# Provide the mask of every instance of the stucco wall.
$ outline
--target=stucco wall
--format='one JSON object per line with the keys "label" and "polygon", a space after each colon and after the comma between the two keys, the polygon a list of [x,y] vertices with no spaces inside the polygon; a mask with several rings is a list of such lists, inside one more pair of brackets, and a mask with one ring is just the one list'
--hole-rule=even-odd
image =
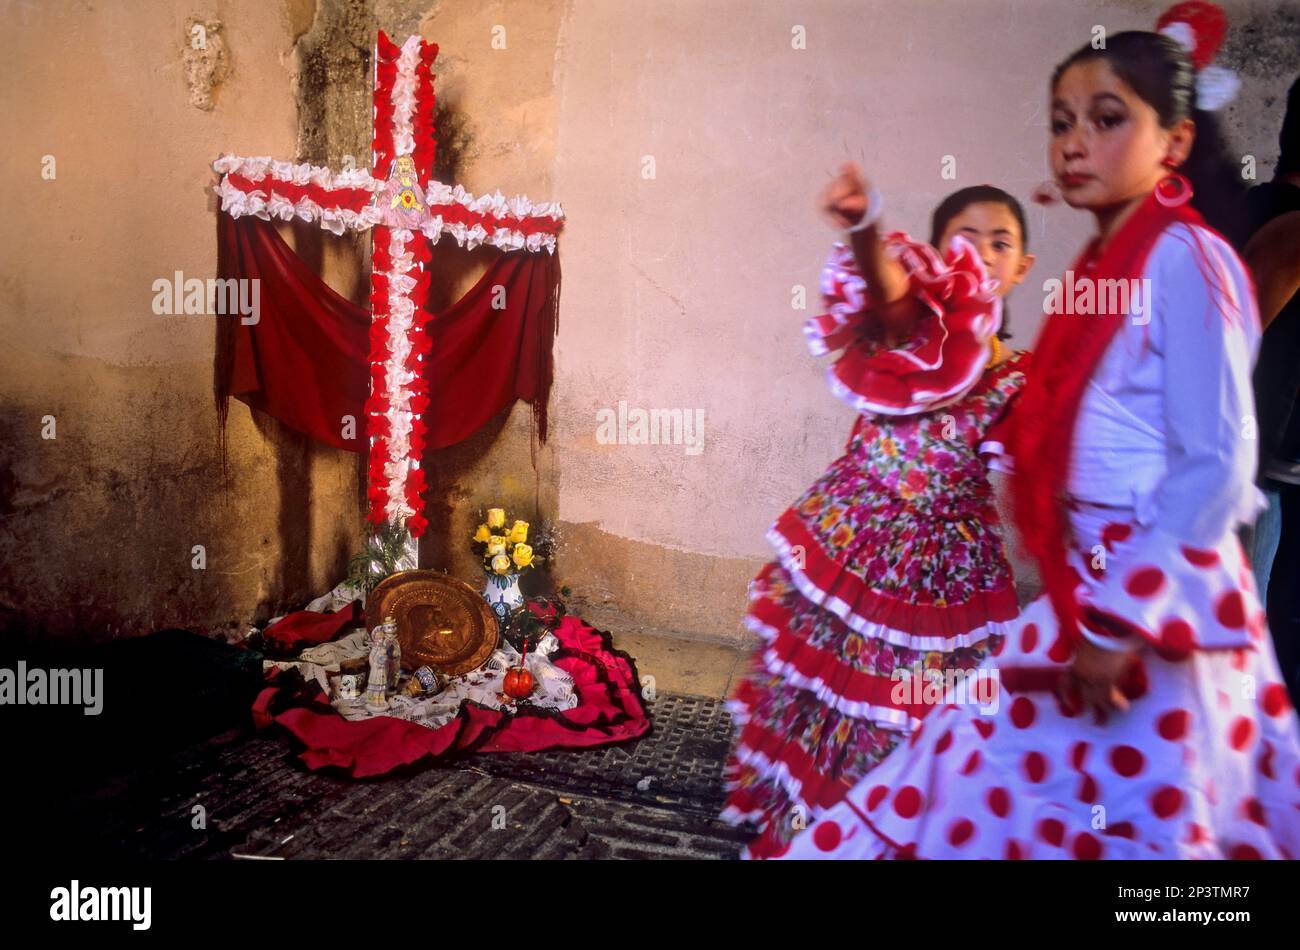
{"label": "stucco wall", "polygon": [[[0,291],[0,454],[0,512],[0,604],[5,626],[100,638],[143,632],[164,625],[216,625],[295,601],[329,581],[328,565],[355,542],[356,458],[313,447],[272,423],[256,426],[242,406],[230,412],[228,479],[222,477],[212,396],[213,318],[157,315],[152,308],[156,278],[212,276],[215,268],[213,201],[205,192],[211,159],[224,150],[293,155],[297,112],[291,90],[293,38],[305,25],[290,8],[248,0],[220,4],[231,65],[210,112],[191,105],[184,58],[189,14],[211,12],[191,5],[132,2],[89,4],[58,1],[6,3],[0,33],[0,122],[5,123],[0,168],[6,218]],[[42,418],[55,417],[56,439],[42,439]],[[206,570],[192,568],[194,544],[205,548]],[[54,157],[55,178],[42,179],[44,156]]]}
{"label": "stucco wall", "polygon": [[[1054,64],[1089,38],[1094,23],[1111,29],[1148,28],[1166,4],[1049,2],[711,3],[669,0],[634,18],[614,3],[578,3],[564,26],[556,79],[560,106],[556,185],[571,220],[565,240],[565,297],[557,420],[565,435],[557,454],[560,514],[582,545],[565,560],[592,595],[682,632],[738,637],[746,583],[770,552],[762,533],[841,450],[854,417],[824,387],[826,361],[806,354],[799,325],[814,310],[791,310],[791,287],[804,285],[815,308],[817,276],[833,236],[813,209],[814,196],[841,160],[858,159],[886,195],[888,226],[924,233],[933,204],[956,187],[991,181],[1024,199],[1046,175],[1046,83]],[[1270,176],[1286,87],[1300,69],[1300,6],[1241,2],[1226,5],[1239,29],[1226,52],[1243,70],[1243,96],[1227,115],[1238,146],[1259,156],[1261,179]],[[1036,331],[1043,279],[1059,275],[1090,231],[1086,214],[1027,206],[1037,270],[1009,301],[1016,344],[1028,347]],[[622,400],[631,407],[703,409],[704,450],[690,456],[679,446],[599,444],[595,413]],[[956,158],[956,180],[940,178],[944,155]],[[790,48],[795,26],[806,28],[807,49]],[[640,175],[645,155],[656,161],[653,181]]]}
{"label": "stucco wall", "polygon": [[[231,403],[228,478],[221,475],[211,394],[212,318],[155,315],[150,306],[157,277],[211,275],[216,264],[207,165],[222,150],[324,161],[364,152],[369,92],[363,51],[373,28],[420,33],[441,45],[436,88],[445,124],[445,173],[475,193],[496,189],[564,203],[563,292],[549,443],[531,460],[528,407],[518,406],[465,444],[429,455],[431,533],[421,559],[478,582],[462,542],[480,503],[503,501],[531,520],[557,520],[563,542],[554,573],[596,622],[699,637],[740,639],[746,583],[767,556],[765,527],[840,450],[853,418],[824,388],[824,363],[805,354],[798,327],[815,310],[817,274],[832,236],[814,212],[813,196],[842,158],[858,159],[886,194],[889,225],[922,232],[932,204],[954,187],[992,181],[1023,197],[1045,176],[1045,83],[1051,67],[1100,23],[1111,29],[1149,26],[1164,2],[801,2],[554,0],[431,3],[402,0],[100,4],[11,1],[1,15],[0,172],[6,217],[0,295],[0,616],[6,625],[101,637],[262,617],[331,586],[360,537],[357,457],[314,446]],[[1243,96],[1227,115],[1239,149],[1258,155],[1261,179],[1271,174],[1284,90],[1300,67],[1298,3],[1227,2],[1236,30],[1226,52],[1243,73]],[[703,446],[602,444],[597,413],[627,407],[703,412]],[[191,104],[184,59],[190,15],[220,20],[229,66],[209,111]],[[1082,214],[1030,209],[1037,284],[1061,270],[1089,229]],[[325,240],[307,231],[291,235],[338,289],[359,300],[367,267],[362,242]],[[478,277],[487,255],[437,248],[435,296],[450,301]],[[1010,300],[1017,343],[1031,342],[1040,298],[1033,279]],[[191,569],[193,544],[207,548],[207,570]],[[940,178],[942,156],[956,158],[956,180]],[[792,287],[807,290],[808,310],[792,309]],[[40,437],[45,415],[57,417],[57,439]],[[41,179],[44,155],[56,157],[57,178]],[[791,49],[793,28],[804,27],[807,49]]]}

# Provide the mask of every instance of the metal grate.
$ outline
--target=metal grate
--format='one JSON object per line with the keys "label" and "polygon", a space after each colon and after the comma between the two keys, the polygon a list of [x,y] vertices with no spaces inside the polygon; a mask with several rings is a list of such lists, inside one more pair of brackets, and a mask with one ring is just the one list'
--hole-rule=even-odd
{"label": "metal grate", "polygon": [[711,816],[720,812],[723,802],[722,767],[732,739],[731,719],[721,699],[661,693],[648,706],[653,720],[652,731],[634,742],[585,750],[561,749],[525,754],[484,755],[473,758],[472,767],[490,775],[627,802],[654,804]]}

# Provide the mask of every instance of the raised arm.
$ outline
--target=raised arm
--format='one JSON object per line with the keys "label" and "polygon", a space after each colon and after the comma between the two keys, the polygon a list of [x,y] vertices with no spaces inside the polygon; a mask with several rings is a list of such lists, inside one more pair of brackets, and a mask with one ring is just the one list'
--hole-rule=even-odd
{"label": "raised arm", "polygon": [[[924,312],[921,304],[910,292],[910,281],[905,267],[889,254],[882,239],[881,223],[878,216],[867,226],[853,231],[848,237],[858,268],[872,292],[877,314],[884,330],[886,346],[892,348],[905,341]],[[858,226],[869,212],[868,199],[871,189],[860,168],[854,162],[846,162],[841,167],[839,175],[824,189],[819,199],[819,207],[833,226],[840,230],[849,230]]]}

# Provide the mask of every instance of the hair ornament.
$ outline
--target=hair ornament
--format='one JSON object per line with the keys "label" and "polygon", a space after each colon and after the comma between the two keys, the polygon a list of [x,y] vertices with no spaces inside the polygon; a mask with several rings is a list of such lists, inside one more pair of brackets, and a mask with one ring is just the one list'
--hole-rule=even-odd
{"label": "hair ornament", "polygon": [[1187,51],[1196,70],[1196,107],[1204,111],[1217,111],[1234,99],[1240,87],[1240,80],[1236,72],[1230,69],[1211,65],[1227,34],[1227,17],[1218,6],[1205,0],[1188,0],[1170,7],[1157,21],[1157,31],[1175,40]]}

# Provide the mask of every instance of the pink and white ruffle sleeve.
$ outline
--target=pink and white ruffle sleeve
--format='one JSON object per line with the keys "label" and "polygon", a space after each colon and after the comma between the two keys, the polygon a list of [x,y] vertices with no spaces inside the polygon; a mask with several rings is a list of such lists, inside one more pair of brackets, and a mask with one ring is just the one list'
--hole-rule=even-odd
{"label": "pink and white ruffle sleeve", "polygon": [[887,249],[907,269],[912,292],[928,311],[911,339],[900,348],[886,349],[866,283],[847,244],[836,243],[821,275],[821,290],[826,311],[804,323],[804,335],[811,353],[820,356],[841,348],[845,351],[828,370],[828,381],[833,394],[860,412],[905,415],[928,411],[957,401],[979,380],[989,356],[990,340],[1001,325],[1001,303],[972,244],[955,237],[946,260],[928,245],[911,240],[904,232],[893,232],[886,240]]}

